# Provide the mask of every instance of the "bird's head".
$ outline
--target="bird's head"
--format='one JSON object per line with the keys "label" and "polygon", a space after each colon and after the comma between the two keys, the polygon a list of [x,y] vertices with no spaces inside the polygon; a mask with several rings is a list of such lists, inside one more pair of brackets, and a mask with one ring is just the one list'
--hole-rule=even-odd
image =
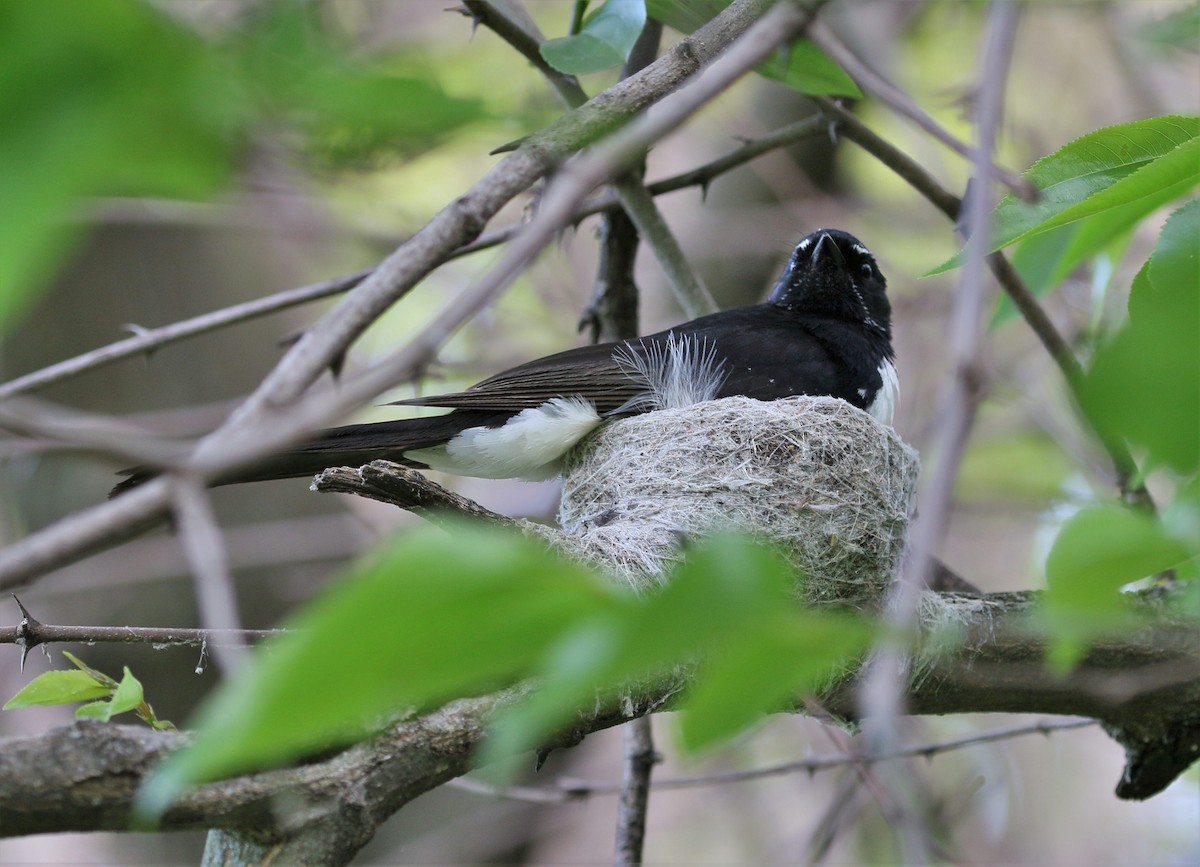
{"label": "bird's head", "polygon": [[782,274],[768,299],[769,303],[800,312],[856,321],[890,338],[890,306],[886,293],[886,282],[871,253],[858,239],[846,232],[835,229],[819,229],[803,238],[796,246]]}

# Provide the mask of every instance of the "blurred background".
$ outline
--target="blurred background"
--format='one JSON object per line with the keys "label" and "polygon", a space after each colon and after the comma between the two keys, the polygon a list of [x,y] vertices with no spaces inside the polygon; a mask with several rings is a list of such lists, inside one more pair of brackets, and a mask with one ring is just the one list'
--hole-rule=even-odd
{"label": "blurred background", "polygon": [[[60,220],[62,265],[0,341],[0,380],[8,380],[121,338],[132,327],[150,328],[371,266],[496,162],[488,152],[552,121],[561,108],[537,72],[493,34],[442,4],[395,0],[331,0],[313,5],[314,20],[345,63],[412,74],[428,85],[395,123],[361,138],[351,112],[300,140],[293,119],[264,113],[245,126],[215,197],[127,197],[102,188]],[[941,214],[854,145],[819,136],[722,175],[705,192],[690,188],[658,199],[685,252],[723,308],[761,301],[795,240],[819,226],[844,227],[870,246],[889,281],[902,393],[896,428],[920,449],[936,421],[933,403],[946,372],[944,337],[957,274],[921,277],[957,250],[954,232]],[[939,803],[946,847],[970,864],[1168,864],[1200,863],[1200,796],[1195,771],[1147,803],[1120,802],[1112,794],[1124,757],[1097,729],[981,746],[912,765]],[[988,353],[989,390],[963,466],[942,559],[987,592],[1037,588],[1048,541],[1065,516],[1109,484],[1044,351],[1018,319],[995,328]],[[1015,171],[1101,125],[1200,108],[1196,4],[1163,0],[1029,4],[1020,20],[998,160]],[[651,802],[646,861],[686,863],[886,863],[893,858],[885,821],[867,795],[845,796],[849,770],[655,794]],[[359,552],[416,519],[374,502],[309,492],[304,480],[221,489],[213,495],[228,545],[245,626],[271,627],[320,589]],[[333,303],[324,300],[174,344],[43,389],[38,397],[188,438],[213,429],[280,357],[287,343]],[[554,805],[521,804],[444,787],[403,809],[360,857],[360,863],[594,863],[610,861],[615,797]],[[985,6],[959,0],[857,0],[830,4],[822,17],[848,46],[966,141]],[[426,378],[378,401],[464,386],[498,369],[586,341],[576,325],[591,296],[596,262],[596,217],[565,235],[493,305],[448,343]],[[18,595],[45,624],[197,626],[193,589],[177,540],[165,529],[51,574]],[[119,465],[7,437],[0,439],[0,542],[7,543],[104,498]],[[807,98],[760,77],[749,77],[649,154],[648,181],[695,167],[814,110]],[[1054,321],[1081,351],[1121,321],[1130,279],[1153,248],[1158,223],[1150,219],[1113,255],[1075,273],[1045,303]],[[217,678],[190,649],[108,645],[70,649],[110,675],[129,665],[160,716],[182,723]],[[184,863],[199,860],[203,834],[54,836],[0,842],[2,863]],[[494,248],[443,265],[369,330],[349,354],[348,368],[374,361],[416,335],[446,300],[497,261]],[[670,716],[655,719],[666,776],[756,766],[837,750],[817,724],[803,718],[775,718],[744,740],[684,767],[671,758]],[[853,111],[958,193],[969,174],[964,161],[868,98]],[[265,4],[198,0],[152,4],[162,15],[210,39],[233,43],[253,30]],[[553,521],[556,484],[444,478],[440,480],[499,513]],[[532,783],[568,776],[613,781],[620,773],[620,737],[609,731],[554,756]],[[682,321],[654,259],[643,251],[637,267],[643,334]],[[0,647],[0,694],[6,699],[37,673],[65,664],[57,646],[33,652],[21,672],[16,647]],[[912,720],[909,742],[947,738],[1012,720],[984,717]],[[0,734],[34,733],[72,720],[71,707],[0,713]],[[572,4],[538,0],[524,4],[548,36],[565,34]],[[9,64],[2,85],[36,96],[46,58]],[[43,142],[69,175],[74,147],[66,118],[63,141]],[[493,228],[518,223],[532,199],[524,197],[494,220]],[[405,118],[438,112],[440,121],[414,133]],[[611,84],[613,72],[583,78],[589,94]],[[843,829],[820,849],[836,803]],[[395,408],[363,408],[358,421],[391,417]],[[2,623],[17,622],[16,604],[4,599]],[[66,16],[74,3],[49,5]]]}

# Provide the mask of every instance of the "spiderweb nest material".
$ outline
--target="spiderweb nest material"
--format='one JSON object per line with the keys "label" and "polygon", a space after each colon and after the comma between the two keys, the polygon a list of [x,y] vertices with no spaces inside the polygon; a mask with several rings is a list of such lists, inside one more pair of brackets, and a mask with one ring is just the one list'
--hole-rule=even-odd
{"label": "spiderweb nest material", "polygon": [[725,529],[737,529],[777,543],[805,577],[798,592],[807,603],[838,602],[869,606],[880,601],[902,553],[913,504],[919,464],[917,453],[892,430],[842,400],[830,398],[797,397],[770,402],[734,397],[638,415],[609,424],[573,452],[562,469],[564,483],[559,518],[561,531],[546,534],[576,557],[599,564],[637,589],[655,586],[682,555],[681,541]]}

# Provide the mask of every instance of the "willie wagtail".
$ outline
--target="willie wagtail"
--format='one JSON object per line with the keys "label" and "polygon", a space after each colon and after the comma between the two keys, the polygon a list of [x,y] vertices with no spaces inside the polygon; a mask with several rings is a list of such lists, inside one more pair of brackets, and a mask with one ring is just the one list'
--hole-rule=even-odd
{"label": "willie wagtail", "polygon": [[[839,397],[890,426],[898,396],[885,280],[869,250],[848,232],[824,228],[807,235],[797,245],[766,303],[707,315],[659,333],[631,340],[579,347],[538,359],[496,374],[461,392],[403,400],[396,404],[451,408],[442,416],[351,425],[322,431],[294,451],[271,458],[249,471],[218,480],[218,484],[307,476],[331,466],[358,466],[378,459],[476,477],[542,479],[555,475],[562,456],[607,419],[737,395],[766,400],[802,395]],[[113,490],[115,494],[154,475],[153,469],[137,468]]]}

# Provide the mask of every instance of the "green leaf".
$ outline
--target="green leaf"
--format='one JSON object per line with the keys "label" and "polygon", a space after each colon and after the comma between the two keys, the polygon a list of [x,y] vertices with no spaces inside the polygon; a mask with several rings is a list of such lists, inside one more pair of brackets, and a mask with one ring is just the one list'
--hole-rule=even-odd
{"label": "green leaf", "polygon": [[1091,639],[1098,635],[1118,630],[1132,624],[1118,592],[1122,586],[1178,565],[1196,554],[1168,532],[1156,518],[1126,508],[1096,507],[1081,512],[1065,524],[1057,536],[1046,563],[1047,589],[1038,618],[1050,631],[1053,641],[1048,653],[1048,661],[1059,670],[1067,670],[1079,661]]}
{"label": "green leaf", "polygon": [[[851,77],[834,61],[808,39],[799,39],[775,55],[772,59],[758,67],[757,72],[765,77],[781,82],[801,93],[815,95],[846,96],[859,99],[864,95]],[[729,5],[729,0],[647,0],[647,10],[650,17],[685,34],[689,34],[709,21]]]}
{"label": "green leaf", "polygon": [[696,685],[684,698],[680,728],[682,743],[686,750],[698,751],[732,736],[760,720],[766,714],[794,706],[797,699],[826,687],[838,676],[849,670],[868,649],[873,632],[864,621],[846,614],[817,611],[787,611],[756,624],[752,632],[736,638],[700,672]]}
{"label": "green leaf", "polygon": [[92,702],[77,709],[75,714],[76,718],[94,718],[107,723],[114,715],[139,708],[143,701],[143,688],[139,681],[133,676],[128,667],[124,667],[123,679],[112,693],[110,700]]}
{"label": "green leaf", "polygon": [[834,61],[809,40],[800,39],[757,69],[760,74],[783,83],[801,93],[815,95],[847,96],[853,98],[860,98],[864,95],[851,77]]}
{"label": "green leaf", "polygon": [[642,30],[646,19],[646,6],[644,0],[606,0],[603,6],[586,18],[580,32],[570,36],[545,41],[538,47],[543,59],[558,71],[575,75],[593,72],[623,64],[627,58]]}
{"label": "green leaf", "polygon": [[112,707],[111,702],[104,700],[92,701],[77,708],[74,715],[78,719],[96,719],[100,721],[107,722],[111,719],[112,713]]}
{"label": "green leaf", "polygon": [[411,156],[439,143],[449,133],[487,114],[483,100],[447,94],[430,67],[400,56],[363,60],[330,36],[323,17],[307,4],[276,3],[257,25],[245,31],[235,48],[239,75],[263,114],[279,114],[303,134],[308,153],[333,165],[369,166],[394,155]]}
{"label": "green leaf", "polygon": [[112,706],[111,714],[114,715],[125,712],[135,710],[143,703],[144,697],[142,684],[131,672],[128,667],[124,667],[122,680],[114,693],[110,702]]}
{"label": "green leaf", "polygon": [[1163,47],[1196,53],[1200,53],[1200,4],[1193,0],[1191,4],[1168,14],[1161,19],[1148,21],[1140,28],[1139,35],[1144,39]]}
{"label": "green leaf", "polygon": [[1058,534],[1047,560],[1046,571],[1048,587],[1046,602],[1049,607],[1092,615],[1115,613],[1121,606],[1118,590],[1124,585],[1175,566],[1189,557],[1188,547],[1168,534],[1155,518],[1126,508],[1112,507],[1096,507],[1082,511],[1065,524]]}
{"label": "green leaf", "polygon": [[63,670],[46,672],[40,675],[24,687],[3,706],[4,710],[43,705],[54,705],[65,704],[108,696],[112,689],[98,682],[84,671]]}
{"label": "green leaf", "polygon": [[[1039,200],[1031,205],[1009,194],[999,204],[993,214],[993,236],[988,250],[997,250],[1030,236],[1116,208],[1127,207],[1150,209],[1184,195],[1200,183],[1200,116],[1168,116],[1147,119],[1098,130],[1079,138],[1034,164],[1025,175],[1040,192]],[[961,265],[962,252],[929,273],[940,273]]]}
{"label": "green leaf", "polygon": [[1110,436],[1125,438],[1149,449],[1151,463],[1164,463],[1183,473],[1194,473],[1200,466],[1200,342],[1195,338],[1200,332],[1200,200],[1195,200],[1177,210],[1165,223],[1153,256],[1135,279],[1130,295],[1130,323],[1096,353],[1079,391],[1081,403],[1093,422]]}
{"label": "green leaf", "polygon": [[6,0],[0,7],[0,166],[4,203],[0,217],[0,331],[14,327],[82,234],[68,220],[79,198],[99,194],[131,194],[194,197],[213,193],[229,175],[232,160],[228,124],[230,96],[211,57],[197,37],[147,4],[123,0],[96,0],[72,5],[68,15],[60,4],[31,0]]}
{"label": "green leaf", "polygon": [[731,0],[647,0],[646,5],[648,16],[684,34],[690,34],[705,24],[721,12],[730,4]]}
{"label": "green leaf", "polygon": [[[718,662],[728,656],[769,654],[779,660],[780,644],[776,634],[803,635],[809,627],[823,645],[828,635],[812,624],[837,623],[840,630],[851,619],[830,614],[830,621],[798,609],[795,570],[772,548],[737,536],[722,536],[707,540],[674,570],[664,589],[574,631],[549,652],[538,690],[517,706],[501,715],[482,755],[485,763],[533,746],[569,720],[578,707],[618,696],[627,683],[645,683],[701,659],[709,660],[715,675],[717,692],[730,687]],[[811,684],[814,670],[829,674],[828,658],[821,649],[812,655],[812,669],[792,656],[775,664],[789,670],[768,684],[758,680],[745,685],[756,695],[740,708],[725,708],[730,720],[712,718],[701,709],[698,721],[713,731],[735,732],[779,705],[786,691]],[[843,645],[829,640],[827,650],[839,658]],[[861,634],[848,625],[845,636]]]}
{"label": "green leaf", "polygon": [[217,691],[197,715],[199,732],[193,746],[174,758],[147,798],[156,803],[185,783],[208,779],[252,767],[262,767],[363,736],[401,709],[420,710],[460,696],[483,693],[527,677],[567,626],[619,605],[620,594],[576,566],[551,555],[536,541],[464,525],[450,535],[434,531],[404,537],[359,568],[295,618],[292,633],[268,645],[242,675]]}
{"label": "green leaf", "polygon": [[[1033,294],[1040,298],[1057,286],[1075,269],[1088,260],[1107,253],[1116,264],[1135,226],[1148,215],[1178,197],[1177,190],[1170,188],[1155,195],[1144,197],[1128,204],[1116,207],[1072,223],[1032,235],[1017,243],[1011,261]],[[1001,294],[991,326],[996,327],[1016,317],[1017,309],[1007,294]]]}

